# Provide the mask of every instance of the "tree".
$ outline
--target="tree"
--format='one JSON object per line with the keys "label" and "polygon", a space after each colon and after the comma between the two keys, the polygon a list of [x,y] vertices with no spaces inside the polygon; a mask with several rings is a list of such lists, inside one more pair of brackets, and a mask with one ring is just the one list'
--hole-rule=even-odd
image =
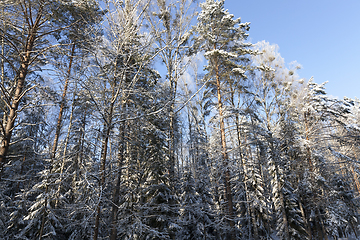
{"label": "tree", "polygon": [[187,43],[190,36],[189,32],[191,27],[191,21],[193,20],[195,8],[192,8],[193,2],[192,0],[171,1],[161,0],[149,8],[148,21],[150,25],[151,32],[155,40],[155,51],[159,51],[159,57],[161,61],[166,67],[166,78],[169,82],[169,127],[169,134],[168,149],[171,183],[175,188],[176,182],[176,164],[175,159],[177,119],[175,111],[179,79],[187,69],[188,61],[188,54],[187,56],[188,47]]}
{"label": "tree", "polygon": [[[206,179],[198,179],[195,183],[195,180],[191,171],[188,170],[184,172],[183,179],[183,192],[181,197],[182,199],[181,220],[182,230],[179,234],[178,239],[214,239],[215,235],[214,237],[211,233],[211,229],[213,224],[213,219],[212,212],[210,207],[211,203],[211,198],[209,195],[210,191],[205,187]],[[188,169],[190,167],[185,167]]]}
{"label": "tree", "polygon": [[[302,171],[304,177],[300,177],[303,182],[300,191],[301,196],[306,196],[314,200],[304,205],[304,211],[308,221],[311,226],[311,234],[315,237],[327,239],[329,235],[335,236],[343,236],[341,220],[343,216],[348,214],[343,211],[353,214],[352,219],[358,219],[352,210],[353,206],[351,202],[354,196],[350,193],[345,194],[348,183],[344,182],[338,174],[346,175],[346,173],[341,167],[343,159],[349,160],[345,155],[339,154],[334,149],[342,150],[333,140],[336,135],[332,133],[339,129],[343,124],[349,111],[349,106],[342,101],[326,95],[325,87],[325,83],[319,85],[310,79],[302,97],[303,101],[298,106],[298,131],[301,137],[299,145],[302,152],[303,165],[307,168]],[[331,197],[341,189],[342,194],[348,195],[341,201],[332,201]],[[334,219],[338,219],[339,228],[334,230]],[[331,165],[335,163],[341,168],[335,168]],[[353,222],[349,221],[349,227],[356,233],[351,226]]]}
{"label": "tree", "polygon": [[[104,37],[99,40],[97,49],[89,50],[92,56],[92,75],[86,82],[86,88],[93,104],[96,108],[97,122],[101,122],[103,126],[101,138],[100,166],[98,175],[99,183],[99,197],[95,218],[95,229],[93,238],[97,239],[101,229],[100,223],[103,204],[105,209],[109,207],[104,200],[109,197],[105,191],[110,185],[113,189],[110,220],[111,228],[110,239],[117,239],[117,213],[121,200],[118,195],[123,191],[121,185],[122,180],[127,174],[122,170],[126,165],[131,166],[135,155],[141,156],[142,152],[129,138],[136,138],[137,132],[142,137],[143,132],[133,130],[133,126],[139,123],[135,119],[143,119],[146,124],[146,116],[157,108],[152,103],[154,88],[159,74],[150,67],[155,55],[149,50],[153,40],[151,36],[141,34],[144,18],[144,14],[150,1],[127,1],[123,2],[111,1],[107,2],[106,28],[104,30]],[[113,153],[117,151],[110,151],[114,140],[118,148],[115,167],[112,163]],[[110,171],[110,176],[115,178],[114,184],[110,184],[106,172],[113,168],[118,170]],[[134,120],[131,127],[127,126],[130,119]],[[120,139],[113,140],[116,132]],[[140,129],[146,126],[140,124]]]}
{"label": "tree", "polygon": [[230,180],[230,170],[225,125],[226,109],[224,105],[224,94],[226,94],[226,87],[234,75],[240,76],[246,78],[245,73],[246,69],[243,64],[248,58],[249,50],[250,44],[244,42],[247,37],[246,31],[249,29],[249,23],[240,23],[240,19],[232,19],[235,17],[224,9],[224,1],[208,0],[201,5],[202,10],[198,18],[198,24],[193,30],[199,34],[194,38],[194,49],[197,51],[204,51],[204,57],[208,60],[208,64],[205,68],[207,72],[205,78],[209,80],[207,87],[209,92],[216,95],[216,104],[220,131],[223,172],[223,177],[225,188],[225,199],[227,206],[226,214],[231,228],[231,238],[234,239],[234,211],[232,191]]}
{"label": "tree", "polygon": [[[7,155],[11,144],[11,139],[16,123],[18,117],[24,106],[22,102],[23,97],[36,86],[36,74],[47,61],[45,57],[49,50],[59,45],[56,37],[61,37],[61,33],[66,29],[77,24],[79,17],[72,17],[75,15],[84,13],[82,6],[78,6],[74,3],[68,4],[62,1],[2,1],[1,8],[4,14],[0,15],[2,24],[1,35],[2,41],[6,41],[3,45],[1,58],[3,65],[2,69],[6,69],[9,73],[7,79],[2,82],[1,89],[4,106],[3,111],[4,117],[2,121],[2,137],[0,151],[0,169],[5,164]],[[91,4],[85,6],[90,6]]]}
{"label": "tree", "polygon": [[[64,110],[66,103],[66,97],[68,90],[69,82],[71,78],[71,71],[73,67],[73,61],[76,53],[76,48],[80,49],[85,47],[87,48],[91,47],[91,38],[95,38],[94,33],[95,25],[99,23],[102,19],[103,12],[99,9],[98,3],[93,0],[87,0],[87,1],[76,3],[75,5],[77,8],[75,13],[75,9],[72,9],[66,6],[69,12],[64,14],[68,17],[67,21],[76,22],[76,24],[71,25],[63,31],[56,34],[56,37],[62,44],[69,45],[70,49],[70,54],[68,54],[68,64],[67,69],[65,74],[65,78],[62,96],[61,97],[59,113],[56,126],[54,142],[51,151],[51,158],[55,158],[58,142],[59,140]],[[66,52],[61,55],[66,55],[67,50],[65,49],[58,48],[60,51],[55,51],[55,54],[61,54],[61,49]],[[88,34],[93,31],[92,35]],[[79,26],[81,26],[81,32],[79,27]]]}

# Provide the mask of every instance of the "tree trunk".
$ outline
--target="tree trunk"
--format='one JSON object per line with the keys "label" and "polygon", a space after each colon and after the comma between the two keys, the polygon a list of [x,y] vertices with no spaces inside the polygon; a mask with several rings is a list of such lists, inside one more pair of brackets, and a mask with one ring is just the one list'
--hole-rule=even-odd
{"label": "tree trunk", "polygon": [[8,152],[15,123],[18,113],[19,104],[23,96],[23,90],[25,85],[25,81],[28,71],[29,66],[31,61],[31,54],[33,51],[34,44],[37,38],[37,33],[40,23],[42,16],[42,6],[41,4],[33,25],[30,26],[29,33],[26,40],[24,51],[23,55],[20,56],[21,60],[18,75],[15,92],[11,102],[9,102],[10,107],[9,112],[6,121],[6,123],[3,129],[3,136],[2,143],[0,147],[0,179],[1,181],[2,169],[5,163]]}
{"label": "tree trunk", "polygon": [[[247,219],[251,218],[250,203],[247,181],[247,176],[246,165],[245,160],[243,154],[241,150],[241,135],[240,128],[239,117],[240,116],[236,115],[236,122],[237,134],[238,146],[240,153],[241,168],[243,176],[241,177],[243,178],[242,181],[244,185],[245,195],[245,201],[246,201],[245,205],[246,217]],[[252,238],[251,225],[252,224],[248,224],[249,228],[249,230],[248,235],[250,239]],[[254,228],[255,239],[257,239],[257,230],[256,232]],[[245,135],[245,148],[247,144],[247,140]],[[251,158],[252,158],[252,156],[248,156]],[[252,152],[248,153],[251,154],[251,153]]]}
{"label": "tree trunk", "polygon": [[170,185],[173,191],[175,184],[175,143],[174,138],[175,140],[174,127],[174,118],[175,120],[174,113],[174,104],[173,99],[170,108],[170,127],[169,125],[170,130],[169,143],[168,142],[169,148],[169,155],[170,167],[169,171],[170,181]]}
{"label": "tree trunk", "polygon": [[[309,131],[310,131],[309,127],[308,118],[310,115],[310,111],[306,111],[308,112],[304,112],[304,116],[305,130],[305,137],[308,142],[310,140],[309,133],[310,135]],[[308,163],[310,168],[310,172],[313,172],[313,166],[311,158],[311,153],[310,148],[307,144],[306,148],[307,152]]]}
{"label": "tree trunk", "polygon": [[[32,46],[36,38],[31,34],[29,42],[27,45],[27,52],[25,53],[24,60],[22,61],[19,73],[19,77],[17,83],[15,92],[9,113],[6,123],[4,131],[4,135],[2,143],[0,147],[0,164],[2,168],[7,156],[10,144],[12,134],[15,122],[17,117],[17,113],[18,107],[22,97],[23,89],[25,84],[25,80],[28,70],[30,57],[30,53],[32,49]],[[0,178],[1,180],[1,175]]]}
{"label": "tree trunk", "polygon": [[[168,143],[169,147],[169,163],[170,167],[169,170],[170,182],[170,186],[174,192],[175,187],[175,178],[176,180],[175,173],[175,128],[175,103],[176,93],[177,83],[176,74],[175,72],[175,77],[173,77],[173,68],[171,58],[172,60],[171,50],[169,50],[167,54],[170,62],[169,63],[168,73],[170,84],[170,102],[171,100],[169,115],[170,119],[169,126],[169,139]],[[168,38],[171,37],[169,34],[172,34],[168,32]]]}
{"label": "tree trunk", "polygon": [[[1,82],[0,84],[4,85],[5,77],[5,61],[3,56],[1,59]],[[4,50],[5,44],[5,38],[3,37],[1,37],[1,55],[4,56],[5,56],[5,48]],[[2,30],[4,35],[7,30],[6,27],[6,23],[7,22],[3,21],[3,26]],[[3,7],[2,10],[2,15],[5,16],[5,12]]]}
{"label": "tree trunk", "polygon": [[319,220],[320,228],[321,228],[320,230],[322,234],[324,239],[327,240],[328,240],[328,238],[324,224],[321,214],[320,210],[318,209],[317,209]]}
{"label": "tree trunk", "polygon": [[307,230],[308,238],[311,239],[312,239],[312,235],[311,228],[308,221],[307,220],[304,208],[303,209],[302,199],[301,199],[298,201],[299,205],[299,206],[302,216],[305,226],[306,230]]}
{"label": "tree trunk", "polygon": [[82,117],[81,122],[80,136],[78,142],[79,149],[76,155],[75,159],[75,173],[73,177],[72,183],[73,189],[75,189],[75,185],[77,180],[79,179],[81,171],[80,170],[80,165],[82,161],[84,148],[84,144],[85,140],[84,139],[85,135],[86,121],[87,114],[87,110],[86,107]]}
{"label": "tree trunk", "polygon": [[[75,91],[74,89],[73,95],[71,111],[69,122],[69,124],[67,134],[65,141],[64,148],[63,152],[61,165],[60,170],[60,177],[59,184],[57,192],[57,197],[55,203],[55,208],[57,207],[58,203],[58,197],[59,199],[62,184],[63,176],[63,172],[65,165],[65,161],[68,143],[69,143],[70,136],[73,120],[73,115],[75,107],[75,101],[76,91],[77,87],[75,85]],[[55,155],[52,156],[55,157]]]}
{"label": "tree trunk", "polygon": [[[1,85],[4,86],[5,80],[5,61],[3,57],[1,59]],[[5,134],[3,130],[4,128],[5,130],[6,120],[6,114],[4,110],[2,118],[1,127],[3,134],[4,136]],[[5,40],[3,36],[1,39],[1,52],[2,56],[5,56],[5,48],[4,50],[5,44]],[[1,181],[2,171],[3,161],[4,160],[0,159],[0,179]],[[6,23],[7,22],[3,21],[3,29],[4,35],[7,30],[6,29]],[[5,8],[2,8],[2,12],[3,16],[5,14],[4,9]]]}
{"label": "tree trunk", "polygon": [[282,208],[281,211],[283,223],[285,229],[284,230],[285,236],[285,240],[290,240],[289,224],[286,213],[285,206],[285,201],[283,193],[280,187],[279,191],[281,204],[282,205],[281,208]]}
{"label": "tree trunk", "polygon": [[[271,156],[274,162],[274,172],[275,176],[274,177],[279,181],[276,185],[276,190],[279,194],[280,209],[274,209],[277,210],[281,211],[281,216],[284,227],[283,231],[285,236],[284,237],[285,240],[290,240],[289,223],[287,216],[285,206],[286,208],[285,200],[282,189],[283,189],[283,187],[280,181],[281,181],[282,176],[279,172],[279,168],[278,164],[275,159],[278,157],[275,152],[275,148],[273,142],[270,142]],[[276,202],[272,203],[275,204],[275,203]]]}
{"label": "tree trunk", "polygon": [[[353,176],[354,182],[356,184],[354,184],[357,191],[358,196],[360,193],[360,185],[357,174],[354,169],[354,167],[352,163],[350,163],[350,168]],[[354,154],[354,157],[357,161],[358,157],[357,159],[357,153],[356,155],[354,144],[352,147],[352,150]]]}
{"label": "tree trunk", "polygon": [[224,172],[225,194],[225,198],[227,202],[228,214],[229,224],[231,228],[231,239],[235,239],[234,232],[234,222],[233,217],[234,215],[233,210],[232,193],[230,181],[230,171],[228,168],[229,160],[227,152],[226,137],[225,131],[225,127],[223,115],[223,108],[221,92],[220,78],[219,67],[219,66],[216,59],[215,62],[215,68],[217,93],[218,105],[218,109],[220,120],[220,128],[221,138],[222,150],[223,162]]}
{"label": "tree trunk", "polygon": [[104,188],[105,182],[105,177],[106,161],[108,145],[109,138],[112,125],[113,115],[115,101],[114,97],[115,91],[113,88],[113,92],[112,96],[113,96],[111,103],[109,107],[110,109],[109,114],[107,120],[104,124],[104,139],[102,145],[101,156],[100,163],[101,161],[101,166],[100,171],[101,179],[99,184],[100,186],[99,201],[96,209],[96,213],[95,224],[93,240],[97,240],[98,239],[99,227],[101,211],[101,204],[102,192]]}
{"label": "tree trunk", "polygon": [[52,149],[51,156],[52,159],[55,159],[56,152],[59,138],[60,134],[61,126],[63,115],[65,104],[67,91],[71,73],[72,64],[74,56],[75,48],[75,43],[72,43],[71,55],[70,56],[69,65],[66,78],[62,96],[59,114],[58,117],[56,129],[55,136]]}
{"label": "tree trunk", "polygon": [[110,240],[116,240],[117,238],[117,212],[118,212],[120,188],[121,184],[122,170],[124,160],[124,156],[125,144],[124,145],[125,137],[125,122],[123,122],[120,127],[120,133],[121,135],[119,141],[118,163],[118,172],[116,180],[114,185],[113,196],[113,201],[111,215],[111,231]]}

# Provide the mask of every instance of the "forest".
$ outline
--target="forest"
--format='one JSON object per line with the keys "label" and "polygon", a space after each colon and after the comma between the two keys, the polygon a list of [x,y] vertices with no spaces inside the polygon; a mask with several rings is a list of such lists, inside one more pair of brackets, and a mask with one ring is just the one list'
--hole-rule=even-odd
{"label": "forest", "polygon": [[326,95],[326,83],[316,83],[316,79],[302,79],[298,73],[301,66],[295,62],[286,63],[280,54],[278,46],[264,41],[253,43],[249,41],[250,23],[237,18],[224,7],[224,0],[32,0],[0,0],[0,239],[73,240],[92,239],[157,240],[165,239],[194,240],[293,239],[326,240],[358,238],[360,231],[359,215],[360,171],[360,99],[339,99]]}

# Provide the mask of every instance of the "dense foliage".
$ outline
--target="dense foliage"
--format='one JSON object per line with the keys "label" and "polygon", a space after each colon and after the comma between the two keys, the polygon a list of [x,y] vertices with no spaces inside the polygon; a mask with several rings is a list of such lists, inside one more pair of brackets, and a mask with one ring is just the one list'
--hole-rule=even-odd
{"label": "dense foliage", "polygon": [[0,239],[145,239],[334,239],[359,236],[359,202],[360,100],[346,98],[341,100],[327,96],[324,84],[300,78],[297,73],[299,66],[286,64],[278,51],[278,47],[265,42],[251,43],[247,40],[251,23],[243,23],[224,9],[224,0],[207,0],[198,6],[191,0],[103,0],[1,0],[0,8]]}

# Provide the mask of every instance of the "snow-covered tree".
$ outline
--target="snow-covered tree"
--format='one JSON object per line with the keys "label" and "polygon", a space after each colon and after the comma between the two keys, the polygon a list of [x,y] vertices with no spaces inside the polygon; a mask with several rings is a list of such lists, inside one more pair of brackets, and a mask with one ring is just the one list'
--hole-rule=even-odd
{"label": "snow-covered tree", "polygon": [[225,125],[225,120],[227,113],[224,103],[224,99],[226,94],[226,86],[233,81],[235,75],[246,79],[245,73],[246,71],[245,63],[249,61],[248,56],[251,52],[248,48],[252,45],[245,42],[247,35],[247,31],[249,28],[249,23],[241,23],[239,19],[234,19],[234,16],[224,9],[224,1],[206,0],[201,6],[202,10],[198,17],[198,24],[194,29],[195,35],[193,49],[196,51],[202,51],[208,62],[205,68],[207,72],[205,77],[209,94],[209,103],[215,100],[214,106],[216,107],[218,124],[220,132],[222,161],[222,167],[223,171],[222,178],[224,182],[224,199],[227,203],[226,214],[230,228],[231,239],[235,238],[235,231],[233,195],[231,183],[231,176],[229,166],[230,161],[228,153]]}
{"label": "snow-covered tree", "polygon": [[195,14],[194,13],[195,9],[193,0],[183,0],[179,1],[169,0],[160,0],[153,3],[149,9],[148,21],[150,26],[150,30],[155,40],[154,46],[155,51],[159,51],[159,56],[160,60],[166,67],[165,77],[168,81],[169,95],[169,106],[168,110],[169,114],[169,130],[168,153],[170,169],[170,175],[172,187],[174,188],[178,179],[176,179],[176,163],[175,159],[176,147],[177,124],[178,118],[175,112],[176,103],[178,92],[178,83],[180,78],[186,70],[189,62],[187,52],[189,47],[187,43],[190,37],[190,33],[191,24]]}

